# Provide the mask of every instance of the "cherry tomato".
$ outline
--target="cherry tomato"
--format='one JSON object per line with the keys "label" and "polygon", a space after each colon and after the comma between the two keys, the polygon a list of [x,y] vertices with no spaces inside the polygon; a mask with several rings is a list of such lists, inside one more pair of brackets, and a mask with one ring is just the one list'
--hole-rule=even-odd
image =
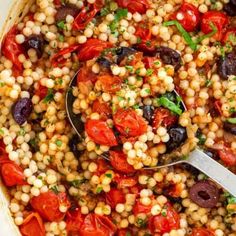
{"label": "cherry tomato", "polygon": [[61,207],[59,206],[64,206],[68,208],[70,207],[70,203],[67,198],[66,194],[64,193],[55,194],[55,193],[51,191],[47,191],[49,192],[42,193],[38,196],[32,198],[30,202],[33,209],[39,213],[42,218],[48,221],[61,221],[64,217],[66,213],[61,212],[59,208]]}
{"label": "cherry tomato", "polygon": [[156,62],[156,57],[144,57],[143,60],[144,65],[145,63],[145,68],[153,68],[154,64],[155,60]]}
{"label": "cherry tomato", "polygon": [[22,46],[16,43],[15,38],[18,33],[17,27],[15,26],[13,26],[9,32],[5,35],[5,37],[3,41],[1,51],[2,49],[2,54],[13,63],[13,69],[14,73],[16,76],[20,75],[23,70],[23,66],[21,62],[19,61],[18,56],[23,53],[23,51]]}
{"label": "cherry tomato", "polygon": [[190,32],[194,31],[197,27],[200,21],[200,12],[199,12],[197,7],[190,3],[184,2],[178,10],[174,13],[173,18],[179,21],[183,27],[186,31]]}
{"label": "cherry tomato", "polygon": [[234,152],[233,151],[233,150],[227,147],[222,148],[224,149],[218,151],[219,156],[221,160],[226,164],[224,165],[231,166],[236,166],[236,153]]}
{"label": "cherry tomato", "polygon": [[157,216],[152,216],[149,220],[149,222],[148,227],[152,234],[155,235],[159,233],[162,234],[170,232],[171,229],[167,218],[165,216],[159,215],[155,215]]}
{"label": "cherry tomato", "polygon": [[107,194],[106,192],[106,200],[107,204],[109,204],[110,205],[112,209],[114,209],[118,203],[125,203],[126,199],[125,198],[125,194],[121,191],[123,190],[113,189],[115,188],[111,189]]}
{"label": "cherry tomato", "polygon": [[121,89],[122,81],[120,77],[111,75],[109,74],[104,74],[106,75],[102,75],[98,77],[98,80],[101,82],[103,91],[105,92],[112,93],[119,91]]}
{"label": "cherry tomato", "polygon": [[226,14],[222,12],[216,11],[209,11],[205,13],[204,13],[202,17],[201,28],[202,32],[206,34],[207,34],[213,31],[212,27],[212,23],[217,29],[217,31],[215,35],[213,36],[215,40],[221,40],[223,35],[223,31],[228,23],[229,21],[229,20]]}
{"label": "cherry tomato", "polygon": [[131,230],[127,229],[120,229],[118,230],[116,235],[119,236],[133,236],[133,234]]}
{"label": "cherry tomato", "polygon": [[117,230],[116,226],[115,226],[109,218],[105,216],[96,215],[96,214],[91,213],[87,215],[86,216],[80,228],[79,235],[82,236],[113,236]]}
{"label": "cherry tomato", "polygon": [[62,1],[60,0],[53,0],[54,5],[58,7],[62,5]]}
{"label": "cherry tomato", "polygon": [[236,28],[230,28],[232,29],[228,29],[224,35],[223,40],[222,39],[223,43],[228,43],[233,45],[234,46],[235,46],[236,36]]}
{"label": "cherry tomato", "polygon": [[6,147],[4,143],[3,144],[3,140],[0,140],[0,161],[1,163],[1,159],[5,159],[3,160],[8,159],[8,155],[5,149]]}
{"label": "cherry tomato", "polygon": [[36,89],[34,93],[36,93],[34,94],[40,97],[40,100],[44,99],[47,95],[48,91],[48,88],[44,86],[43,87],[39,81],[38,85],[39,83],[38,89]]}
{"label": "cherry tomato", "polygon": [[109,105],[106,103],[100,102],[98,99],[94,101],[92,107],[92,111],[94,112],[98,112],[96,113],[100,114],[100,118],[103,120],[107,120],[112,113],[112,111]]}
{"label": "cherry tomato", "polygon": [[112,44],[108,42],[103,41],[98,39],[88,39],[86,43],[82,44],[82,46],[79,51],[78,54],[78,59],[81,61],[85,61],[90,60],[99,56],[100,54],[104,49],[112,47]]}
{"label": "cherry tomato", "polygon": [[127,156],[121,151],[110,151],[110,161],[113,168],[118,171],[127,174],[136,172],[135,171],[135,170],[127,161]]}
{"label": "cherry tomato", "polygon": [[122,176],[118,174],[117,173],[114,179],[114,180],[117,184],[117,187],[120,189],[127,188],[131,188],[137,185],[138,181],[137,180],[134,176],[132,177]]}
{"label": "cherry tomato", "polygon": [[110,169],[110,167],[107,162],[103,159],[99,158],[96,162],[97,166],[96,174],[99,175],[103,174],[104,173],[108,170]]}
{"label": "cherry tomato", "polygon": [[114,146],[118,145],[116,138],[112,129],[108,127],[107,123],[105,121],[99,120],[88,120],[85,125],[85,129],[89,137],[96,143],[103,145],[110,146]]}
{"label": "cherry tomato", "polygon": [[160,108],[155,109],[154,114],[153,123],[152,125],[154,129],[156,129],[161,126],[169,127],[170,126],[177,122],[178,118],[178,117],[172,114],[168,109],[160,107]]}
{"label": "cherry tomato", "polygon": [[90,82],[95,83],[97,79],[97,75],[91,71],[91,68],[85,66],[83,67],[79,70],[79,71],[77,75],[77,85],[79,82],[83,82],[92,81]]}
{"label": "cherry tomato", "polygon": [[142,23],[141,23],[137,26],[136,27],[135,35],[141,39],[141,40],[147,42],[145,41],[151,40],[152,34],[152,33],[150,29],[146,23],[144,22]]}
{"label": "cherry tomato", "polygon": [[214,236],[215,234],[210,230],[203,228],[196,228],[194,229],[193,230],[191,236]]}
{"label": "cherry tomato", "polygon": [[24,176],[22,168],[12,161],[9,160],[4,158],[0,160],[0,164],[1,176],[6,186],[11,187],[17,185],[26,185],[27,183]]}
{"label": "cherry tomato", "polygon": [[144,205],[139,201],[137,201],[134,206],[133,208],[133,212],[135,216],[136,216],[141,213],[149,214],[151,211],[152,206],[150,205],[146,206]]}
{"label": "cherry tomato", "polygon": [[113,117],[114,122],[115,126],[119,132],[123,135],[127,137],[132,137],[139,136],[143,134],[147,131],[147,124],[144,118],[138,115],[134,110],[130,109],[124,110],[126,109],[119,109]]}
{"label": "cherry tomato", "polygon": [[74,52],[79,49],[80,45],[72,45],[68,47],[61,50],[57,53],[51,58],[51,62],[54,68],[55,67],[66,65],[65,64],[67,60],[64,57],[64,55],[70,53]]}
{"label": "cherry tomato", "polygon": [[35,212],[31,212],[24,220],[22,224],[20,226],[20,231],[22,235],[23,236],[30,236],[34,235],[41,236],[45,236],[45,230],[43,222],[39,214]]}
{"label": "cherry tomato", "polygon": [[148,8],[149,6],[149,4],[147,0],[138,0],[140,1],[132,0],[117,0],[117,2],[119,6],[119,7],[123,8],[127,8],[129,12],[133,13],[137,12],[141,14],[144,14]]}
{"label": "cherry tomato", "polygon": [[81,213],[81,212],[79,208],[77,208],[74,210],[68,211],[66,215],[66,220],[65,218],[67,233],[79,232],[79,231],[84,219],[84,217]]}
{"label": "cherry tomato", "polygon": [[166,206],[167,211],[167,215],[166,217],[169,223],[170,228],[172,229],[176,229],[180,228],[180,218],[178,214],[174,208],[172,207],[170,203],[167,203]]}

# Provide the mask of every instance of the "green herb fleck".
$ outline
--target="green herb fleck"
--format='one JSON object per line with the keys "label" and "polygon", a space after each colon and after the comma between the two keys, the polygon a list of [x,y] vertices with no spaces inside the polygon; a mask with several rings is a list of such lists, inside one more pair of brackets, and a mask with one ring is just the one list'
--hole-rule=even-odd
{"label": "green herb fleck", "polygon": [[137,44],[140,44],[142,41],[143,40],[139,37],[137,37]]}
{"label": "green herb fleck", "polygon": [[146,227],[146,221],[144,219],[138,218],[136,221],[137,225],[142,228]]}
{"label": "green herb fleck", "polygon": [[208,79],[207,81],[206,79],[205,85],[206,87],[210,87],[212,83],[212,81]]}
{"label": "green herb fleck", "polygon": [[60,34],[58,37],[58,38],[60,42],[64,42],[64,36]]}
{"label": "green herb fleck", "polygon": [[236,124],[236,118],[228,118],[227,121],[228,122],[232,124]]}
{"label": "green herb fleck", "polygon": [[21,127],[19,133],[18,131],[18,135],[24,136],[26,132],[25,132],[24,128]]}
{"label": "green herb fleck", "polygon": [[81,180],[78,179],[70,182],[69,182],[71,185],[72,186],[76,188],[77,188],[82,184],[86,182],[86,180],[84,179],[79,179]]}
{"label": "green herb fleck", "polygon": [[61,147],[62,145],[62,141],[60,140],[56,140],[56,142],[55,142],[58,147]]}
{"label": "green herb fleck", "polygon": [[206,140],[206,139],[203,134],[201,134],[198,136],[197,137],[199,141],[198,142],[199,145],[204,145]]}
{"label": "green herb fleck", "polygon": [[4,82],[0,81],[0,87],[2,87],[6,84]]}
{"label": "green herb fleck", "polygon": [[60,193],[59,192],[58,188],[55,184],[55,186],[52,186],[50,189],[56,194]]}
{"label": "green herb fleck", "polygon": [[0,135],[4,135],[4,132],[1,128],[0,131]]}
{"label": "green herb fleck", "polygon": [[167,215],[167,211],[166,210],[162,210],[161,213],[162,216],[166,217]]}
{"label": "green herb fleck", "polygon": [[233,107],[232,106],[229,110],[230,113],[232,113],[236,112],[236,109]]}
{"label": "green herb fleck", "polygon": [[104,7],[106,8],[102,8],[100,11],[100,15],[102,16],[105,16],[109,14],[109,12],[110,12],[108,8]]}
{"label": "green herb fleck", "polygon": [[66,26],[64,20],[61,21],[60,20],[57,24],[57,27],[62,30],[66,29]]}
{"label": "green herb fleck", "polygon": [[125,67],[128,71],[133,72],[134,69],[133,66],[126,65]]}
{"label": "green herb fleck", "polygon": [[111,24],[109,26],[112,34],[114,34],[117,30],[119,24],[118,24],[121,19],[127,17],[128,11],[127,9],[126,9],[121,8],[117,9],[114,17],[116,18],[111,22]]}
{"label": "green herb fleck", "polygon": [[147,76],[151,76],[152,75],[154,70],[150,68],[148,70],[147,68],[146,75]]}
{"label": "green herb fleck", "polygon": [[131,233],[130,232],[126,232],[125,236],[131,236]]}
{"label": "green herb fleck", "polygon": [[127,133],[128,134],[130,130],[127,126],[125,129],[126,134]]}
{"label": "green herb fleck", "polygon": [[98,194],[102,192],[103,190],[103,188],[102,187],[98,187],[96,190],[96,194],[97,192]]}
{"label": "green herb fleck", "polygon": [[135,109],[139,109],[139,105],[137,104],[136,104],[132,107]]}
{"label": "green herb fleck", "polygon": [[107,176],[105,177],[112,178],[112,174],[108,174],[110,173],[104,175]]}
{"label": "green herb fleck", "polygon": [[144,90],[146,91],[145,92],[148,94],[152,93],[150,92],[152,91],[148,88]]}
{"label": "green herb fleck", "polygon": [[43,103],[48,103],[54,100],[54,96],[53,89],[48,89],[47,96],[43,99]]}
{"label": "green herb fleck", "polygon": [[157,98],[157,104],[158,102],[159,106],[162,106],[168,109],[174,113],[180,115],[181,115],[183,111],[182,111],[180,107],[166,97],[162,96],[163,97]]}

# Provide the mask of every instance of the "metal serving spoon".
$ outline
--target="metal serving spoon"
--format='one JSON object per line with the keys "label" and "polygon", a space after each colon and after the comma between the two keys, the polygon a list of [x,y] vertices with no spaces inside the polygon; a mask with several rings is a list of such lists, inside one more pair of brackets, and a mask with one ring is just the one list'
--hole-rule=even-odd
{"label": "metal serving spoon", "polygon": [[[163,165],[159,165],[155,167],[145,168],[146,169],[155,169],[172,166],[174,165],[186,163],[196,168],[205,174],[212,179],[226,190],[231,194],[236,197],[236,175],[234,174],[222,165],[210,157],[201,150],[197,148],[189,154],[187,158],[179,160],[172,160],[172,162],[168,164]],[[77,99],[73,96],[72,91],[73,87],[75,87],[77,82],[77,72],[69,84],[69,88],[66,94],[66,109],[69,120],[72,126],[80,138],[82,139],[81,134],[83,131],[83,127],[84,127],[83,123],[79,117],[73,113],[73,102]],[[182,102],[182,107],[186,110],[186,105]],[[109,158],[104,155],[103,158],[109,160]],[[179,94],[175,91],[176,95]]]}

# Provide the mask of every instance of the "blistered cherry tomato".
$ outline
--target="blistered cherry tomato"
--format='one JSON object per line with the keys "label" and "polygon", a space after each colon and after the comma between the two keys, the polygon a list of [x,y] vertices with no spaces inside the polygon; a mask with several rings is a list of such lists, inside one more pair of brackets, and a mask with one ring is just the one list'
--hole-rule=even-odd
{"label": "blistered cherry tomato", "polygon": [[119,109],[113,117],[114,122],[115,126],[119,132],[123,135],[127,137],[132,137],[139,136],[143,134],[147,131],[147,123],[143,117],[138,115],[134,110],[129,109],[125,110],[126,109]]}
{"label": "blistered cherry tomato", "polygon": [[117,236],[133,236],[133,234],[131,230],[127,229],[119,229],[117,232]]}
{"label": "blistered cherry tomato", "polygon": [[134,204],[133,211],[132,209],[134,215],[136,216],[141,213],[149,214],[151,211],[152,206],[150,205],[146,206],[141,203],[140,201],[136,201],[135,206]]}
{"label": "blistered cherry tomato", "polygon": [[117,189],[113,188],[107,193],[106,194],[106,200],[107,204],[109,204],[110,205],[112,209],[114,209],[118,203],[125,203],[126,199],[125,200],[125,195],[121,189]]}
{"label": "blistered cherry tomato", "polygon": [[132,0],[117,0],[118,5],[122,8],[126,8],[132,13],[139,12],[137,13],[143,14],[145,13],[149,6],[149,4],[147,0],[138,0],[140,1]]}
{"label": "blistered cherry tomato", "polygon": [[161,215],[155,215],[157,216],[152,216],[149,220],[148,227],[152,234],[154,235],[160,233],[158,234],[162,234],[170,232],[171,229],[167,218],[165,216]]}
{"label": "blistered cherry tomato", "polygon": [[45,236],[45,230],[43,222],[39,214],[35,212],[31,212],[24,220],[22,224],[20,226],[20,231],[22,235],[23,236],[30,236],[34,235],[41,236]]}
{"label": "blistered cherry tomato", "polygon": [[92,111],[94,112],[98,112],[96,113],[100,114],[100,118],[103,120],[107,120],[112,113],[112,111],[110,107],[107,103],[100,102],[99,100],[95,100],[93,103],[92,107]]}
{"label": "blistered cherry tomato", "polygon": [[201,26],[201,31],[206,34],[207,34],[213,31],[212,23],[217,29],[217,30],[216,34],[212,37],[217,40],[221,40],[224,32],[223,31],[228,23],[229,21],[229,20],[226,14],[222,12],[218,11],[209,11],[205,13],[204,13],[202,17]]}
{"label": "blistered cherry tomato", "polygon": [[236,164],[236,153],[231,149],[227,147],[222,148],[224,149],[218,151],[219,156],[221,160],[226,164],[224,165],[231,166],[235,166]]}
{"label": "blistered cherry tomato", "polygon": [[197,7],[190,3],[184,2],[174,15],[173,18],[179,21],[183,27],[186,31],[190,32],[194,31],[197,27],[200,21],[200,12],[199,12]]}
{"label": "blistered cherry tomato", "polygon": [[214,236],[215,234],[210,230],[203,228],[196,228],[194,229],[193,230],[191,236]]}
{"label": "blistered cherry tomato", "polygon": [[233,45],[233,46],[235,45],[236,37],[236,28],[230,28],[232,29],[228,29],[224,35],[223,40],[222,39],[223,43],[228,43]]}
{"label": "blistered cherry tomato", "polygon": [[47,191],[49,192],[42,193],[38,196],[32,198],[30,202],[31,205],[33,209],[39,213],[42,218],[48,221],[61,221],[64,217],[66,213],[61,212],[59,208],[61,207],[59,206],[64,206],[68,208],[70,207],[70,202],[69,202],[65,193],[61,193],[57,194],[51,191]]}
{"label": "blistered cherry tomato", "polygon": [[172,114],[168,109],[160,107],[161,108],[157,108],[154,112],[154,116],[152,125],[154,129],[156,129],[161,126],[169,127],[170,126],[176,123],[178,119],[178,117]]}
{"label": "blistered cherry tomato", "polygon": [[39,96],[41,100],[46,97],[48,92],[48,88],[44,86],[43,87],[39,81],[39,86],[38,87],[35,91],[35,93],[34,91],[35,95]]}
{"label": "blistered cherry tomato", "polygon": [[91,213],[87,215],[86,216],[80,228],[79,235],[82,236],[113,236],[117,230],[116,226],[115,226],[109,218],[105,216],[96,215],[96,214]]}
{"label": "blistered cherry tomato", "polygon": [[178,214],[174,208],[172,207],[170,203],[167,203],[166,206],[167,212],[167,216],[166,216],[168,221],[171,228],[172,229],[178,229],[180,226],[180,218]]}
{"label": "blistered cherry tomato", "polygon": [[103,174],[104,173],[108,170],[110,169],[110,167],[107,162],[103,159],[99,158],[96,162],[97,166],[96,174],[99,175]]}
{"label": "blistered cherry tomato", "polygon": [[114,179],[114,180],[117,184],[117,187],[120,189],[127,188],[131,188],[136,186],[138,182],[136,177],[134,176],[130,177],[124,176],[118,174],[117,173]]}
{"label": "blistered cherry tomato", "polygon": [[108,42],[103,41],[98,39],[89,39],[85,42],[87,43],[82,44],[79,51],[78,52],[78,59],[81,61],[85,61],[90,60],[99,56],[100,54],[104,49],[112,47],[112,44]]}
{"label": "blistered cherry tomato", "polygon": [[111,146],[115,146],[118,144],[116,138],[112,129],[108,127],[108,125],[105,121],[99,120],[88,120],[85,125],[85,129],[88,135],[94,142],[102,145]]}
{"label": "blistered cherry tomato", "polygon": [[122,81],[120,77],[118,76],[111,75],[109,74],[104,74],[106,75],[102,75],[98,77],[98,79],[101,83],[102,84],[102,88],[104,92],[113,93],[120,90],[121,89]]}
{"label": "blistered cherry tomato", "polygon": [[112,165],[114,169],[118,171],[127,174],[136,172],[135,171],[135,170],[127,161],[127,156],[121,151],[110,151],[110,159],[111,165]]}
{"label": "blistered cherry tomato", "polygon": [[66,215],[66,216],[65,220],[66,224],[67,233],[70,233],[79,232],[79,231],[84,219],[84,217],[81,213],[80,209],[78,208],[76,208],[76,209],[68,211]]}

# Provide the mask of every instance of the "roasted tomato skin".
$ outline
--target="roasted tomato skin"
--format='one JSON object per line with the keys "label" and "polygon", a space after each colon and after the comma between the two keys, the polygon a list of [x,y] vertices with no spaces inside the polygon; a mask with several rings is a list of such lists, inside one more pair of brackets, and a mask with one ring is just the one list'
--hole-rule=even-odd
{"label": "roasted tomato skin", "polygon": [[85,129],[89,137],[96,143],[103,145],[110,146],[114,146],[118,145],[115,135],[111,128],[109,128],[106,122],[101,120],[88,120],[85,125]]}
{"label": "roasted tomato skin", "polygon": [[31,212],[24,220],[22,224],[20,226],[20,231],[22,235],[23,236],[33,236],[31,235],[45,236],[45,230],[43,222],[39,214],[35,212]]}
{"label": "roasted tomato skin", "polygon": [[230,166],[236,166],[236,153],[234,152],[233,151],[233,150],[227,147],[222,148],[224,149],[218,151],[219,156],[222,161],[223,161],[225,165]]}
{"label": "roasted tomato skin", "polygon": [[79,208],[74,209],[76,210],[71,210],[67,212],[65,220],[66,224],[67,233],[70,233],[79,232],[79,231],[84,219],[84,217],[81,212]]}
{"label": "roasted tomato skin", "polygon": [[149,6],[149,4],[147,0],[141,0],[137,1],[133,0],[117,0],[118,5],[122,8],[126,8],[132,13],[139,12],[137,13],[143,14],[145,13]]}
{"label": "roasted tomato skin", "polygon": [[62,213],[59,209],[60,205],[66,206],[68,209],[70,206],[70,202],[69,202],[65,193],[61,193],[57,194],[51,191],[47,191],[49,192],[42,193],[38,196],[32,198],[30,202],[31,205],[33,209],[39,213],[42,218],[48,221],[59,221],[63,219],[66,213]]}
{"label": "roasted tomato skin", "polygon": [[117,130],[123,135],[127,137],[134,137],[139,136],[146,132],[147,130],[147,123],[144,118],[138,115],[135,111],[130,109],[125,110],[123,109],[119,109],[113,117],[114,123]]}
{"label": "roasted tomato skin", "polygon": [[92,111],[94,112],[98,112],[96,113],[100,114],[100,118],[103,120],[106,120],[111,116],[112,112],[112,111],[110,107],[107,103],[102,102],[101,103],[98,99],[94,101],[92,107]]}
{"label": "roasted tomato skin", "polygon": [[192,232],[191,236],[214,236],[215,234],[210,230],[203,228],[194,228]]}
{"label": "roasted tomato skin", "polygon": [[[200,13],[196,7],[192,4],[190,3],[184,2],[178,10],[176,11],[172,17],[180,22],[183,27],[186,31],[190,32],[194,31],[197,27],[200,21]],[[181,19],[178,18],[182,17],[181,18]]]}
{"label": "roasted tomato skin", "polygon": [[121,151],[111,151],[109,152],[110,156],[110,160],[111,164],[115,170],[125,174],[135,173],[135,169],[127,162],[127,156]]}
{"label": "roasted tomato skin", "polygon": [[205,13],[204,13],[202,17],[201,26],[201,31],[205,34],[207,34],[213,31],[211,24],[214,24],[217,29],[217,31],[215,35],[213,36],[215,40],[221,40],[224,33],[224,30],[229,21],[229,20],[226,14],[222,12],[218,11],[209,11]]}
{"label": "roasted tomato skin", "polygon": [[122,81],[120,77],[111,75],[109,74],[104,74],[106,75],[102,75],[98,77],[98,80],[101,82],[103,91],[105,92],[112,93],[119,91],[121,89]]}
{"label": "roasted tomato skin", "polygon": [[126,199],[125,201],[125,195],[122,191],[121,189],[117,189],[113,188],[107,193],[106,194],[106,200],[107,204],[109,204],[113,210],[114,208],[115,210],[116,205],[119,203],[125,203]]}
{"label": "roasted tomato skin", "polygon": [[133,208],[133,214],[136,216],[141,213],[149,214],[151,211],[152,206],[151,205],[147,206],[143,205],[140,201],[136,201],[136,202]]}

